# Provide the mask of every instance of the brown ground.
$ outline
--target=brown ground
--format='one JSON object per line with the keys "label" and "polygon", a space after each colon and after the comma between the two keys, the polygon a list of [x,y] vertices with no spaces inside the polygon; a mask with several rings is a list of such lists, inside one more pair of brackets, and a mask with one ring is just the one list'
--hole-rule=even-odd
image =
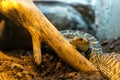
{"label": "brown ground", "polygon": [[[63,61],[54,54],[54,52],[48,52],[47,50],[42,52],[43,56],[43,61],[41,65],[39,67],[34,64],[33,55],[31,54],[32,52],[33,51],[15,50],[17,51],[7,52],[9,57],[5,56],[1,53],[0,54],[0,80],[42,80],[40,79],[45,80],[109,80],[105,78],[105,77],[97,75],[92,75],[80,72],[77,72],[70,68],[70,66]],[[115,39],[117,40],[106,41],[102,41],[101,43],[105,52],[114,52],[112,51],[119,52],[120,54],[120,39]]]}

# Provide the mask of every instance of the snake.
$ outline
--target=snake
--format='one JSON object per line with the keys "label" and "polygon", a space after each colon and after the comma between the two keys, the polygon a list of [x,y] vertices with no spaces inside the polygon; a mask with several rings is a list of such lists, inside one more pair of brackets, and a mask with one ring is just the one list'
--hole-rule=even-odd
{"label": "snake", "polygon": [[[88,49],[92,52],[91,53],[95,52],[94,53],[98,52],[102,54],[103,54],[102,48],[99,42],[95,37],[88,33],[82,31],[76,30],[62,30],[60,31],[62,34],[72,45],[77,46],[77,48],[81,49],[80,52],[81,50],[86,52]],[[84,53],[82,55],[86,56],[87,57]]]}
{"label": "snake", "polygon": [[84,51],[86,55],[84,55],[87,59],[95,65],[104,75],[106,77],[111,80],[120,80],[120,54],[118,53],[113,52],[111,53],[104,53],[102,49],[102,47],[100,43],[95,37],[88,33],[82,31],[76,30],[63,30],[59,32],[63,33],[62,34],[73,46],[78,47],[83,51]]}

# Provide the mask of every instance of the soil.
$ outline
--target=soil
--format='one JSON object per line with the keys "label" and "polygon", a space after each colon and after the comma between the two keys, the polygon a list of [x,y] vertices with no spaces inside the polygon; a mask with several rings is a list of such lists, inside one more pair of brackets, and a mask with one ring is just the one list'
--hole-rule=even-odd
{"label": "soil", "polygon": [[[41,65],[40,66],[36,66],[34,62],[32,51],[17,50],[9,52],[0,53],[0,80],[108,80],[108,79],[101,75],[97,75],[89,74],[81,72],[78,72],[74,70],[66,63],[58,57],[57,56],[53,51],[44,50],[42,49],[43,50],[42,53],[43,60]],[[116,52],[120,53],[120,39],[115,39],[117,40],[112,40],[108,41],[104,40],[105,41],[101,41],[101,44],[103,48],[104,52]]]}

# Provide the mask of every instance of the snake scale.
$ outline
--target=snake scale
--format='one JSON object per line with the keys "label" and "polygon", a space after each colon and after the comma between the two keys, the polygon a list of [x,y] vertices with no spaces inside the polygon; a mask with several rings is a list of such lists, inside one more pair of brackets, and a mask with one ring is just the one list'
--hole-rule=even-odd
{"label": "snake scale", "polygon": [[[85,50],[84,48],[82,49],[82,46],[86,48],[88,49],[88,48],[84,46],[89,46],[85,44],[87,44],[87,40],[86,42],[87,39],[89,44],[90,49],[89,47],[90,50],[87,55],[88,60],[92,62],[95,66],[99,68],[102,73],[111,80],[120,80],[120,54],[116,53],[114,53],[114,52],[110,54],[111,53],[107,53],[103,54],[102,48],[100,44],[95,37],[90,34],[80,31],[76,30],[62,30],[61,32],[64,37],[68,39],[68,41],[72,42],[70,43],[77,41],[78,44],[81,45],[80,47],[84,52]],[[71,44],[77,47],[79,47],[78,45],[74,44]],[[84,44],[79,44],[78,42],[82,43]],[[80,41],[77,40],[79,40],[80,37]],[[82,42],[81,40],[82,38]]]}

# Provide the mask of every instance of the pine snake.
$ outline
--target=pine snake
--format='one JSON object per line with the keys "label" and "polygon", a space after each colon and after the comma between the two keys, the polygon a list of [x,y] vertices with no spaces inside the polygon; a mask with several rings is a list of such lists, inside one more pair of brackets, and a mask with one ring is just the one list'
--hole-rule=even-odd
{"label": "pine snake", "polygon": [[[100,44],[97,39],[93,36],[87,33],[81,31],[75,30],[62,30],[61,32],[64,37],[68,39],[69,42],[70,40],[70,43],[76,47],[77,47],[89,54],[85,55],[83,55],[87,57],[89,61],[90,61],[99,68],[102,73],[111,80],[120,80],[120,54],[116,53],[114,53],[114,52],[110,54],[111,53],[103,53],[102,48]],[[89,52],[86,52],[88,50],[89,48]]]}

